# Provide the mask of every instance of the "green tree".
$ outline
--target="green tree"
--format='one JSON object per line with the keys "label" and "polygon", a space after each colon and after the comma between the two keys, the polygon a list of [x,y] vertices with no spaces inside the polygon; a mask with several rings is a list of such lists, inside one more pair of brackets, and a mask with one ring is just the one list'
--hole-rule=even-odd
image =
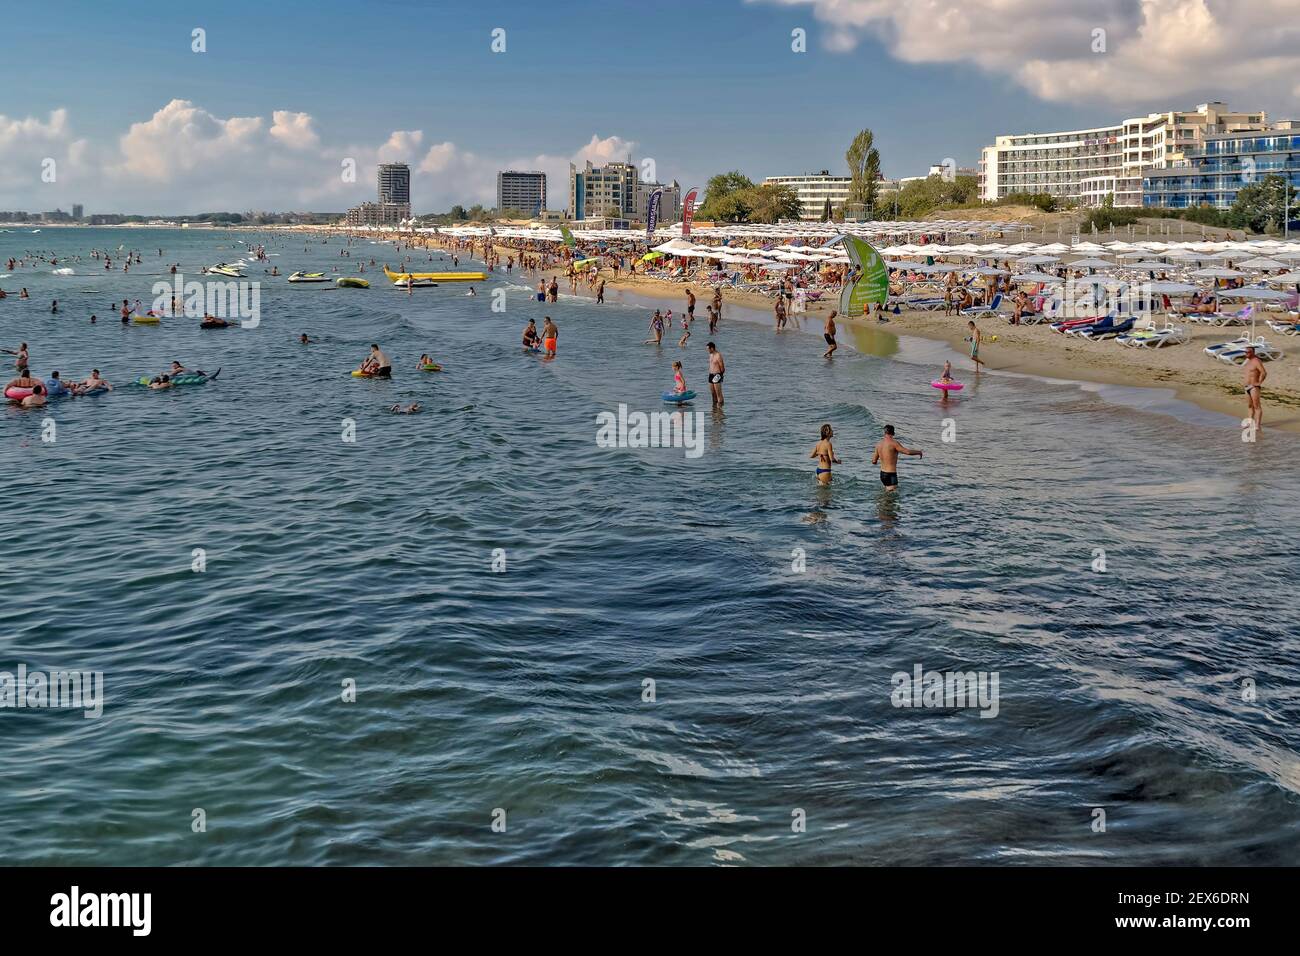
{"label": "green tree", "polygon": [[453,221],[463,221],[467,219],[466,211],[463,206],[457,204],[452,207],[448,214]]}
{"label": "green tree", "polygon": [[874,133],[869,129],[863,129],[853,139],[846,153],[846,159],[850,174],[850,185],[848,203],[862,203],[868,210],[874,211],[879,185],[881,166],[878,150],[874,146]]}
{"label": "green tree", "polygon": [[739,222],[748,219],[748,207],[737,202],[734,198],[737,193],[754,188],[754,183],[740,172],[735,170],[729,172],[715,175],[708,180],[705,191],[705,201],[698,211],[698,218],[705,220],[713,220]]}
{"label": "green tree", "polygon": [[957,176],[951,182],[935,174],[924,179],[914,180],[905,184],[896,195],[898,217],[904,219],[919,219],[938,208],[964,205],[973,202],[977,194],[978,186],[977,178],[972,176]]}
{"label": "green tree", "polygon": [[1296,191],[1282,176],[1271,174],[1260,180],[1249,184],[1240,190],[1227,218],[1233,226],[1260,233],[1273,229],[1281,229],[1288,204],[1294,209]]}
{"label": "green tree", "polygon": [[739,198],[749,206],[748,220],[752,222],[775,223],[782,219],[797,219],[801,212],[801,203],[794,188],[781,184],[764,184],[740,191]]}

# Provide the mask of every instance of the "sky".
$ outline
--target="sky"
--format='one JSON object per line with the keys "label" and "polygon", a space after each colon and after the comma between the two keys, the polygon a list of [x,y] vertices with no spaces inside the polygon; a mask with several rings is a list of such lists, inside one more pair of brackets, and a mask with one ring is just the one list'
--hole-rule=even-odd
{"label": "sky", "polygon": [[143,0],[121,3],[10,4],[0,67],[0,210],[42,211],[82,203],[86,211],[155,214],[258,210],[339,210],[374,197],[376,162],[410,161],[416,213],[494,201],[497,169],[542,169],[548,173],[548,207],[567,204],[567,163],[628,158],[687,188],[733,168],[752,178],[824,170],[845,174],[844,151],[859,128],[872,128],[887,177],[918,175],[949,158],[969,167],[998,133],[1077,129],[1217,99],[1279,118],[1300,118],[1300,0],[560,0],[368,0],[190,5]]}

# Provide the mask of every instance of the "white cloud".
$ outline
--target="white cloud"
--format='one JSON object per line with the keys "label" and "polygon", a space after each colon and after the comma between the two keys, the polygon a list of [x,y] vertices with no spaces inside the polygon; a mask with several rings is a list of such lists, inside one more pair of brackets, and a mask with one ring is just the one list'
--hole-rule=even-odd
{"label": "white cloud", "polygon": [[273,124],[270,129],[270,135],[291,149],[313,149],[318,147],[320,142],[319,137],[313,126],[312,117],[307,113],[278,110],[273,112]]}
{"label": "white cloud", "polygon": [[[548,173],[549,206],[566,204],[568,164],[626,158],[636,144],[619,136],[595,136],[569,156],[541,154],[529,158],[508,160],[484,156],[447,141],[426,146],[422,130],[396,130],[380,143],[326,144],[309,113],[277,109],[269,117],[221,117],[188,100],[169,101],[147,119],[134,123],[114,142],[93,144],[74,135],[68,110],[56,110],[46,119],[0,117],[0,166],[8,174],[0,183],[0,208],[36,211],[83,202],[89,210],[155,213],[258,209],[310,209],[338,211],[374,196],[374,166],[381,162],[410,162],[416,212],[445,210],[455,203],[493,205],[497,170],[509,168],[540,169]],[[59,178],[55,184],[41,183],[41,164],[45,157],[56,158]],[[345,165],[356,170],[355,182],[343,179]]]}
{"label": "white cloud", "polygon": [[[1291,87],[1300,68],[1295,0],[906,0],[749,0],[811,9],[828,28],[823,41],[829,50],[853,50],[864,36],[874,36],[895,58],[912,63],[969,62],[991,73],[1008,75],[1037,96],[1052,101],[1105,99],[1116,103],[1157,98],[1171,99],[1212,89],[1223,94],[1252,94]],[[1105,52],[1093,52],[1096,30],[1104,31]],[[1238,108],[1257,108],[1257,96]]]}

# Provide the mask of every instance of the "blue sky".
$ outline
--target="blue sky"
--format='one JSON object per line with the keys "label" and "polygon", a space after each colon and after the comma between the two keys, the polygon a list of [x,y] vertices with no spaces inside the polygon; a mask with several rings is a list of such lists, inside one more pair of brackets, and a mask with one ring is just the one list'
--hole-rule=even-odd
{"label": "blue sky", "polygon": [[[0,139],[0,162],[19,171],[0,187],[0,208],[48,208],[52,200],[148,212],[195,211],[194,203],[224,203],[223,208],[338,208],[371,195],[370,154],[396,130],[421,131],[410,158],[416,164],[433,144],[450,144],[448,155],[417,176],[417,211],[443,207],[455,198],[481,199],[485,181],[478,169],[537,156],[559,168],[596,136],[609,152],[629,140],[635,159],[654,157],[660,178],[698,184],[715,172],[737,167],[752,177],[830,168],[842,172],[844,148],[858,128],[873,128],[887,175],[914,175],[950,156],[969,166],[997,132],[1086,127],[1159,108],[1192,106],[1207,98],[1193,69],[1175,94],[1168,81],[1052,100],[1013,72],[1014,49],[990,63],[985,50],[956,48],[948,61],[907,62],[895,55],[915,26],[891,22],[846,33],[827,13],[843,5],[874,9],[870,0],[757,0],[672,0],[643,4],[607,0],[388,2],[245,3],[235,0],[191,11],[160,3],[75,3],[53,18],[44,4],[10,4],[5,13],[6,43],[0,65],[0,124],[11,124],[8,146]],[[271,116],[276,109],[307,114],[319,154],[297,153],[304,169],[295,175],[291,157],[279,157],[272,172],[260,169],[253,155],[229,154],[219,170],[180,149],[178,128],[138,147],[158,155],[155,165],[121,136],[177,99],[216,119]],[[65,139],[68,174],[48,190],[30,175],[32,158],[12,126],[30,117],[44,124],[59,109],[67,110],[62,128],[43,130],[46,152],[56,156]],[[294,194],[295,179],[328,174],[350,150],[363,166],[356,188]],[[807,53],[791,52],[791,30],[807,29]],[[206,29],[207,53],[191,52],[191,30]],[[506,53],[490,52],[491,30],[506,29]],[[559,206],[565,183],[551,182],[551,206]],[[1252,109],[1262,98],[1221,94]],[[1096,0],[1111,9],[1122,0]]]}

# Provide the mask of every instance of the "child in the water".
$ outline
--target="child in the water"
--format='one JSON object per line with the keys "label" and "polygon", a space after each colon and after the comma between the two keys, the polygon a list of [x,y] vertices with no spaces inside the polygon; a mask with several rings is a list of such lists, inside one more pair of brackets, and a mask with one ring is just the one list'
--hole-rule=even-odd
{"label": "child in the water", "polygon": [[673,394],[682,394],[686,392],[687,388],[682,369],[682,365],[680,361],[675,361],[671,364],[674,371],[674,385]]}

